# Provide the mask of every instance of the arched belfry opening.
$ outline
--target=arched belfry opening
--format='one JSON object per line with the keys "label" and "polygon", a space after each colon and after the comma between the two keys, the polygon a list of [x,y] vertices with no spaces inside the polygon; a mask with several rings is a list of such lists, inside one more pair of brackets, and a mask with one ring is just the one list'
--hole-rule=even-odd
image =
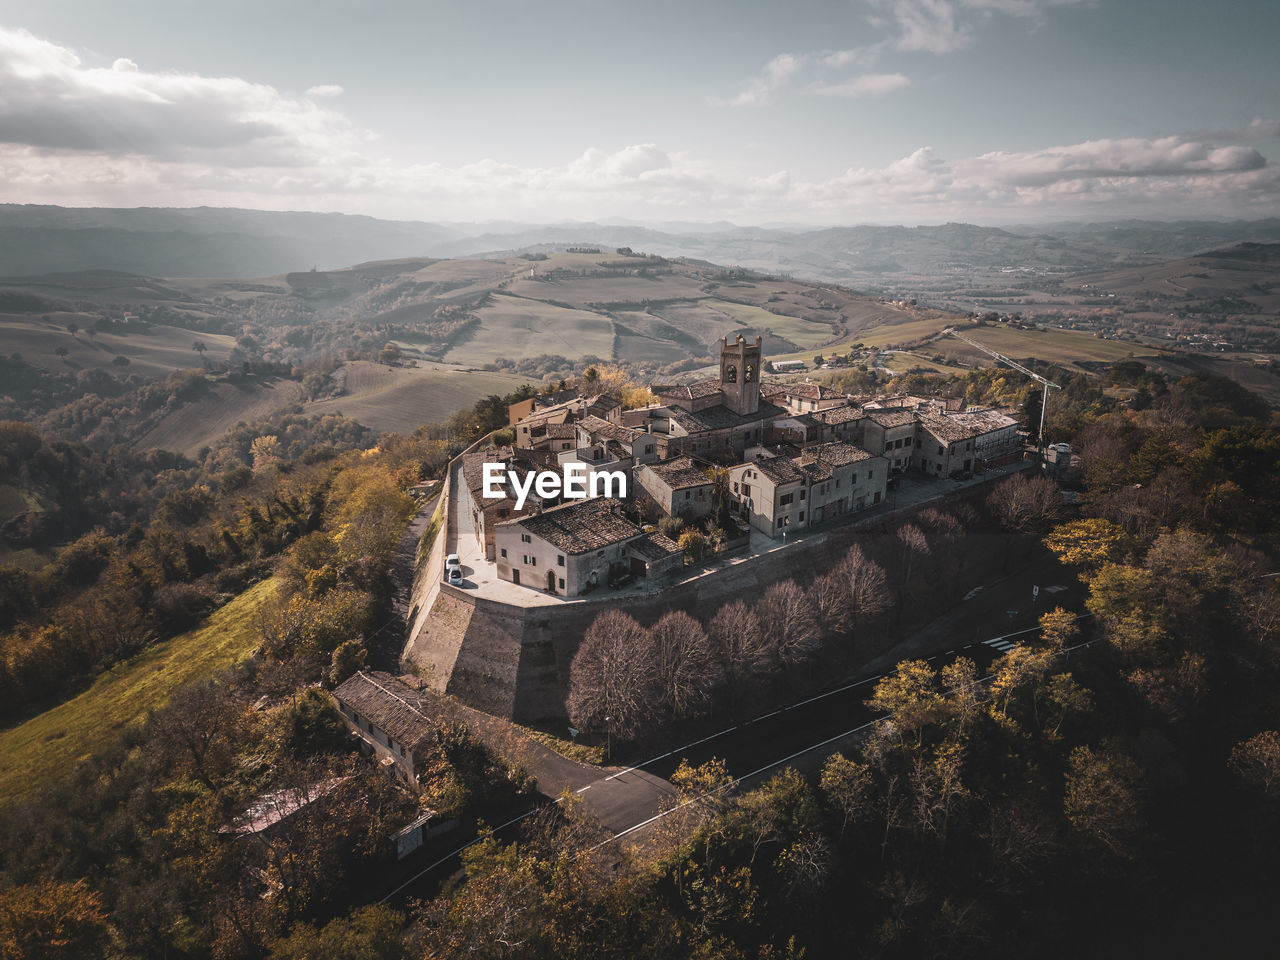
{"label": "arched belfry opening", "polygon": [[760,336],[756,336],[753,341],[748,341],[740,333],[732,343],[726,337],[721,340],[720,373],[720,388],[726,406],[742,416],[758,412],[759,402],[758,375],[761,363],[762,341]]}

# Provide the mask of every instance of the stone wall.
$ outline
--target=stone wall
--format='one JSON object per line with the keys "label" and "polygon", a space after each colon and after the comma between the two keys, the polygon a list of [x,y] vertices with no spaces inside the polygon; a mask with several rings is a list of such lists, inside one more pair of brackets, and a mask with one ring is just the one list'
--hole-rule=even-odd
{"label": "stone wall", "polygon": [[[934,500],[837,527],[761,555],[706,571],[700,575],[651,594],[611,597],[606,589],[588,599],[526,608],[479,598],[473,592],[442,583],[438,568],[433,580],[423,575],[422,609],[418,610],[405,656],[407,666],[419,674],[431,690],[456,696],[473,707],[523,723],[564,719],[570,665],[584,631],[604,609],[623,609],[647,626],[672,609],[681,609],[706,622],[722,604],[741,597],[758,597],[773,584],[790,577],[803,584],[831,569],[853,543],[890,532],[915,511],[972,496],[985,496],[990,489],[980,485]],[[443,551],[445,536],[441,535],[432,556]]]}

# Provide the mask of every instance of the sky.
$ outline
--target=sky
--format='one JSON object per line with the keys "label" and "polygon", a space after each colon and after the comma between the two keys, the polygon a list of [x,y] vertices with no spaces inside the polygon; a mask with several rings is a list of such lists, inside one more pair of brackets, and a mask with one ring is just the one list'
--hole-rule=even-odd
{"label": "sky", "polygon": [[576,220],[810,225],[1188,218],[1229,219],[1280,216],[1280,3],[1275,0],[799,0],[786,4],[733,0],[382,2],[375,0],[204,0],[0,0],[0,202],[95,206],[215,206],[344,212],[394,219],[545,222]]}

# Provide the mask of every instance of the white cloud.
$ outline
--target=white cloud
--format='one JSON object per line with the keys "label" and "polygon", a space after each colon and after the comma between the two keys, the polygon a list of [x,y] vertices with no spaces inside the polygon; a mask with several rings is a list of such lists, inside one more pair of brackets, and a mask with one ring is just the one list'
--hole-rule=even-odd
{"label": "white cloud", "polygon": [[[155,73],[122,57],[109,69],[84,66],[72,51],[19,31],[0,31],[0,199],[18,202],[116,206],[201,204],[279,209],[341,210],[382,216],[433,219],[602,217],[767,220],[843,223],[873,220],[918,221],[1076,215],[1227,216],[1280,214],[1280,173],[1243,140],[1274,138],[1278,124],[1261,118],[1228,136],[1102,139],[1019,152],[993,151],[952,161],[926,146],[882,167],[851,167],[831,177],[800,179],[784,170],[729,175],[702,160],[651,142],[577,150],[560,163],[532,167],[490,158],[459,165],[432,163],[401,165],[360,152],[370,143],[341,114],[242,79]],[[830,53],[776,58],[761,79],[761,98],[813,75],[819,78],[800,90],[832,96],[872,96],[903,88],[909,79],[893,72],[831,77],[821,58],[834,58],[846,70],[857,58]]]}
{"label": "white cloud", "polygon": [[1186,135],[1189,137],[1210,140],[1221,140],[1231,142],[1249,142],[1275,140],[1280,139],[1280,119],[1272,119],[1255,116],[1250,123],[1243,127],[1198,132]]}
{"label": "white cloud", "polygon": [[306,94],[311,97],[323,97],[327,98],[340,96],[345,92],[342,86],[334,84],[322,84],[313,86],[307,89]]}
{"label": "white cloud", "polygon": [[716,102],[738,107],[749,106],[763,106],[773,101],[779,91],[789,83],[808,63],[810,59],[809,55],[799,55],[783,53],[776,56],[767,63],[759,75],[755,78],[740,92],[729,100]]}
{"label": "white cloud", "polygon": [[816,95],[831,96],[851,99],[872,96],[881,96],[910,85],[911,81],[907,76],[899,73],[892,74],[864,74],[836,83],[817,83],[808,88],[808,92]]}
{"label": "white cloud", "polygon": [[347,152],[359,139],[341,114],[283,96],[272,87],[235,78],[149,72],[128,58],[117,58],[109,69],[85,66],[74,52],[21,30],[0,29],[0,142],[54,150],[87,151],[117,156],[142,155],[170,159],[218,158],[223,164],[292,164],[324,153]]}

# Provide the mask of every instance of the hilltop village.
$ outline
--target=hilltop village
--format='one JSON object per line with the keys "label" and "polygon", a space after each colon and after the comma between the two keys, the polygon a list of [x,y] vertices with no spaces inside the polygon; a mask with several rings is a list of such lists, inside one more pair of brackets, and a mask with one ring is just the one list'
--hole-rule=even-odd
{"label": "hilltop village", "polygon": [[[720,340],[719,377],[694,384],[653,384],[651,404],[626,411],[614,397],[549,394],[526,399],[510,408],[511,443],[498,449],[475,450],[462,455],[455,516],[474,531],[476,559],[495,565],[497,579],[559,597],[580,597],[603,585],[663,577],[682,566],[691,545],[676,540],[677,531],[696,531],[695,550],[746,547],[753,536],[775,540],[838,524],[882,502],[903,475],[965,479],[1021,458],[1016,419],[994,409],[961,409],[961,401],[909,396],[853,397],[812,383],[762,382],[761,340],[740,337]],[[625,489],[627,495],[568,500],[562,490],[539,490],[519,479],[533,473],[560,471],[571,464],[597,490]],[[500,464],[505,485],[485,491],[486,465]]]}

